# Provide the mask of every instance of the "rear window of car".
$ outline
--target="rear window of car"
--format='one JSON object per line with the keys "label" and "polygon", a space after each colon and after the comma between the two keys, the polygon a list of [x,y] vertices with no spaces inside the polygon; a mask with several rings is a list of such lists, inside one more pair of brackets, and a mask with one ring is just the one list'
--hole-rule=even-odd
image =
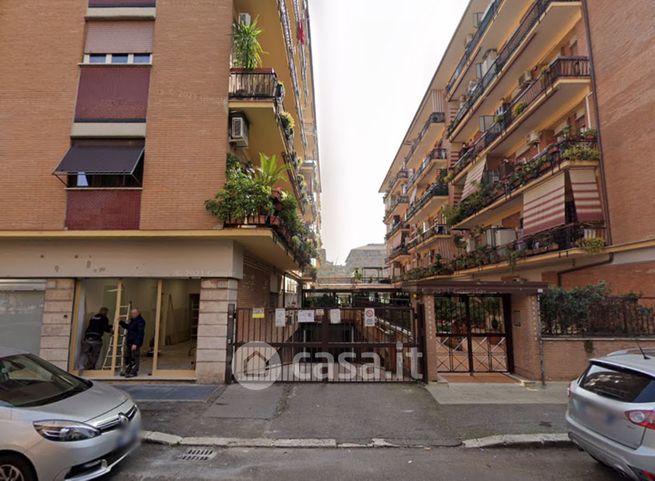
{"label": "rear window of car", "polygon": [[655,379],[649,375],[627,369],[600,363],[592,363],[583,376],[579,384],[581,388],[594,393],[600,396],[628,403],[648,403],[655,402]]}

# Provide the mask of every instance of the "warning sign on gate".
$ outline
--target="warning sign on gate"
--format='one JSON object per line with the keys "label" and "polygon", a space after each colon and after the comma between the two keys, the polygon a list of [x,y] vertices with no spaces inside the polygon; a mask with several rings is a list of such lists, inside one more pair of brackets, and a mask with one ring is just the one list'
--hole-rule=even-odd
{"label": "warning sign on gate", "polygon": [[284,327],[286,324],[286,309],[282,308],[276,308],[275,313],[275,326],[278,327]]}
{"label": "warning sign on gate", "polygon": [[252,318],[255,319],[261,319],[265,318],[265,308],[253,308],[252,313]]}
{"label": "warning sign on gate", "polygon": [[364,311],[364,323],[365,327],[374,327],[376,322],[375,312],[375,308],[366,308]]}
{"label": "warning sign on gate", "polygon": [[314,310],[302,310],[298,311],[298,322],[301,323],[313,323],[315,320],[315,314]]}

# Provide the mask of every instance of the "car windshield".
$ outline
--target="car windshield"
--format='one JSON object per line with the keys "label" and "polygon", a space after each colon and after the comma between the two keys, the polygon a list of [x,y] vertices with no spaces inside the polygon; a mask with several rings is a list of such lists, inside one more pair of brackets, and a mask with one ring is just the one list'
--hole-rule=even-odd
{"label": "car windshield", "polygon": [[21,354],[0,358],[0,404],[16,407],[22,407],[41,406],[64,399],[84,391],[90,387],[90,383],[71,375],[31,354]]}

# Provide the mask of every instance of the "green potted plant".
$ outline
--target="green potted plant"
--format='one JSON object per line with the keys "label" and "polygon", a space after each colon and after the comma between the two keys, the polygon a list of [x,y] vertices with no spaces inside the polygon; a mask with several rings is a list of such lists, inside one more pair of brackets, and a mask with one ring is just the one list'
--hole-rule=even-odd
{"label": "green potted plant", "polygon": [[262,61],[261,57],[264,52],[258,40],[258,38],[262,31],[258,26],[258,19],[254,18],[249,24],[241,21],[233,22],[233,54],[232,58],[234,67],[249,70],[253,70],[261,66]]}
{"label": "green potted plant", "polygon": [[518,102],[513,108],[513,113],[514,117],[518,117],[520,114],[524,112],[527,106],[525,102]]}
{"label": "green potted plant", "polygon": [[288,112],[284,111],[279,114],[279,115],[283,128],[288,135],[292,135],[295,127],[295,122],[292,115]]}

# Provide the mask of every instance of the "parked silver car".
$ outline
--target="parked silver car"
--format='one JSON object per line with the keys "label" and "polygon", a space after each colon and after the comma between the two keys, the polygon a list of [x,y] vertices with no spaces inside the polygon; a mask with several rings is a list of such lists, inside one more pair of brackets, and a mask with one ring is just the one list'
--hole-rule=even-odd
{"label": "parked silver car", "polygon": [[571,440],[599,462],[617,470],[631,479],[650,481],[655,480],[655,356],[649,351],[631,350],[614,353],[602,358],[591,360],[590,365],[580,378],[572,382],[569,387],[569,400],[566,418]]}
{"label": "parked silver car", "polygon": [[96,383],[74,376],[31,354],[0,347],[0,479],[14,481],[53,481],[68,480],[83,481],[96,478],[108,472],[137,447],[141,420],[138,408],[127,394],[112,387]]}

